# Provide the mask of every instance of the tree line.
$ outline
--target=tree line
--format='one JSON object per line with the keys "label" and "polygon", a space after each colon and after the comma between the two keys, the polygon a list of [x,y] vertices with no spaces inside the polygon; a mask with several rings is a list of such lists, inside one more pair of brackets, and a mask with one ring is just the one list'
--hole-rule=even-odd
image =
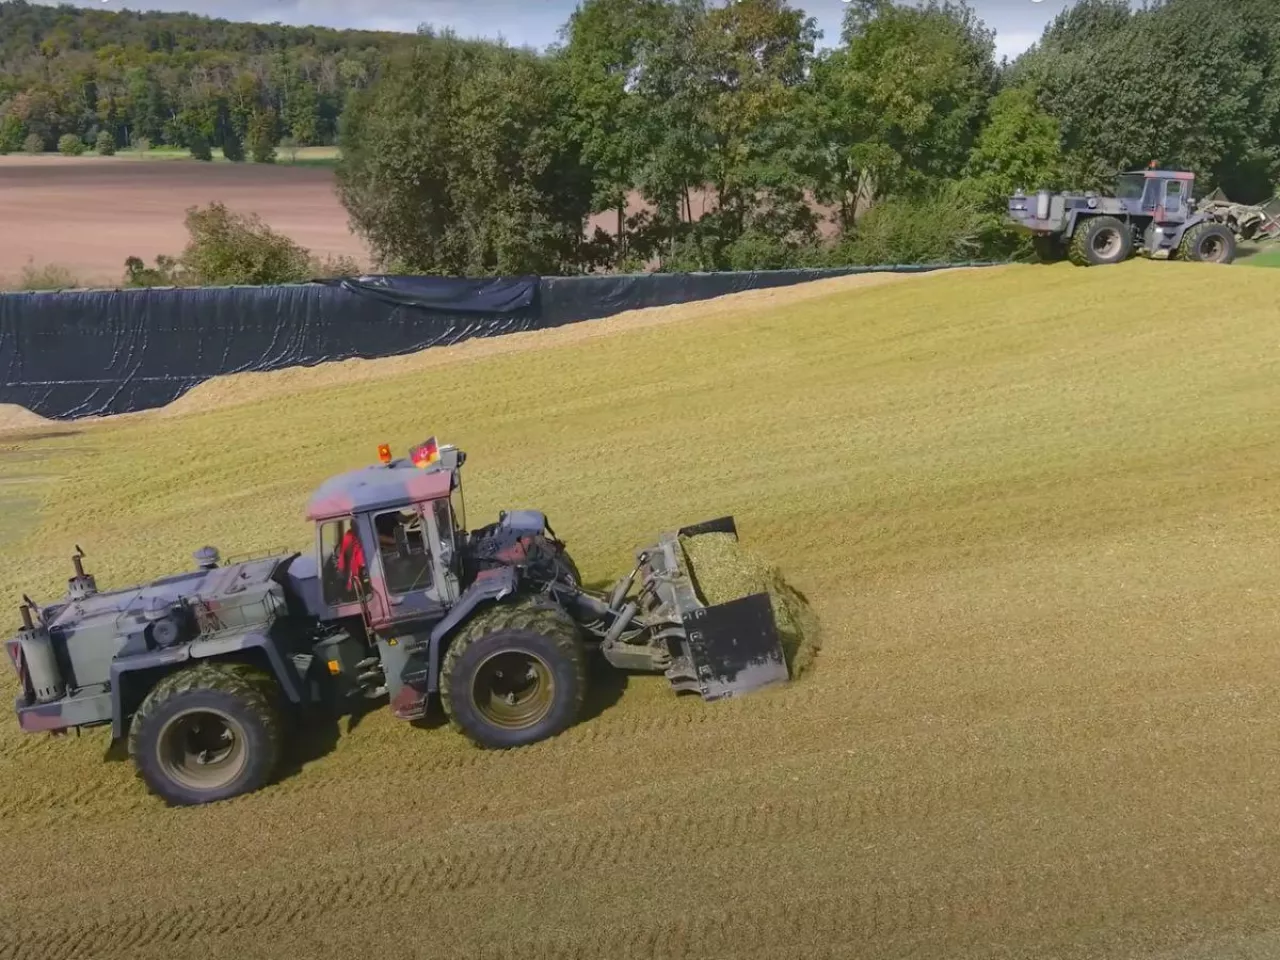
{"label": "tree line", "polygon": [[[338,142],[338,195],[385,269],[436,274],[571,273],[656,267],[673,270],[763,269],[835,263],[922,262],[1017,255],[1023,243],[1001,223],[1007,197],[1015,188],[1104,189],[1118,170],[1157,164],[1196,171],[1201,192],[1219,187],[1234,199],[1253,203],[1273,195],[1280,168],[1280,5],[1272,0],[1155,0],[1136,11],[1124,0],[1082,0],[1055,18],[1037,45],[1011,63],[995,59],[993,34],[964,0],[849,0],[839,36],[820,49],[815,21],[786,0],[582,0],[552,47],[541,53],[422,29],[417,36],[235,24],[187,16],[120,14],[0,2],[0,148],[34,132],[51,145],[68,131],[88,142],[105,131],[119,143],[139,135],[184,146],[198,136],[225,147],[268,127],[303,143]],[[612,228],[586,235],[587,219],[604,214]]]}
{"label": "tree line", "polygon": [[[1012,63],[994,60],[994,35],[963,0],[851,0],[838,41],[819,51],[815,21],[783,0],[585,0],[565,25],[560,43],[543,55],[425,32],[413,48],[390,53],[378,81],[354,94],[340,131],[339,187],[353,222],[385,261],[428,273],[559,273],[659,265],[674,270],[757,269],[828,263],[940,261],[1016,254],[1022,242],[1002,227],[1007,196],[1019,187],[1102,189],[1118,170],[1157,163],[1197,171],[1202,191],[1219,186],[1237,201],[1260,201],[1272,195],[1280,164],[1280,5],[1272,0],[1156,0],[1136,12],[1123,0],[1084,0],[1056,17],[1036,46]],[[616,227],[584,238],[584,219],[604,210]],[[644,211],[627,207],[633,192],[644,198]],[[693,196],[706,197],[706,210],[695,216]]]}
{"label": "tree line", "polygon": [[247,143],[277,144],[286,137],[301,146],[333,144],[348,97],[374,80],[387,54],[414,42],[412,35],[238,23],[184,14],[113,12],[67,6],[53,7],[16,0],[0,3],[0,152],[53,150],[67,137],[106,152],[141,144],[222,149],[230,159],[244,159]]}

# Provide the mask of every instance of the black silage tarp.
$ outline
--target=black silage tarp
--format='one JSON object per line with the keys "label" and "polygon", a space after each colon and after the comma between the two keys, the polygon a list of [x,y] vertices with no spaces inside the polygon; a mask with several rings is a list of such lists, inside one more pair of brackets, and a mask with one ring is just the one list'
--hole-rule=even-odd
{"label": "black silage tarp", "polygon": [[609,275],[543,279],[541,293],[547,327],[591,319],[599,319],[625,311],[690,302],[751,290],[790,285],[857,272],[865,272],[866,268],[844,268],[708,273],[663,273],[632,275]]}
{"label": "black silage tarp", "polygon": [[494,336],[537,328],[538,319],[533,309],[494,313],[399,305],[333,285],[314,285],[7,294],[0,298],[0,403],[18,404],[52,420],[114,414],[163,406],[205,380],[222,374],[269,371],[330,361],[400,355],[477,337]]}
{"label": "black silage tarp", "polygon": [[918,272],[977,263],[721,273],[614,275],[563,278],[515,277],[477,278],[372,276],[283,286],[82,291],[0,294],[0,404],[16,404],[55,420],[131,412],[163,406],[211,377],[242,372],[261,372],[355,358],[370,359],[400,355],[480,337],[493,337],[611,316],[623,311],[695,301],[728,294],[863,272]]}

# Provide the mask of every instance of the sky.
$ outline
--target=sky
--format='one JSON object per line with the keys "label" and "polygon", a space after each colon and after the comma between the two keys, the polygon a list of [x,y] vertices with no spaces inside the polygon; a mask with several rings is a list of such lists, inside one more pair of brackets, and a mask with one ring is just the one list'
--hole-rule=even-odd
{"label": "sky", "polygon": [[[423,23],[450,28],[463,37],[503,38],[512,45],[526,45],[541,49],[557,39],[557,33],[577,5],[577,0],[96,0],[79,0],[78,5],[109,9],[184,11],[235,20],[413,32]],[[996,56],[1014,57],[1039,39],[1044,27],[1074,0],[970,0],[970,4],[996,35]],[[792,4],[816,19],[824,35],[821,46],[838,43],[844,0],[792,0]],[[53,6],[61,0],[35,0]]]}

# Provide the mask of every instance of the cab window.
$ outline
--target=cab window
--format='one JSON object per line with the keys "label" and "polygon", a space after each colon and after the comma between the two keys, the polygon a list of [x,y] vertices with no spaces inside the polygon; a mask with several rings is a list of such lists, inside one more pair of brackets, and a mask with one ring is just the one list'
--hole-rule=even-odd
{"label": "cab window", "polygon": [[432,557],[425,534],[424,518],[417,510],[390,510],[374,516],[374,525],[388,592],[396,595],[425,590],[432,586]]}

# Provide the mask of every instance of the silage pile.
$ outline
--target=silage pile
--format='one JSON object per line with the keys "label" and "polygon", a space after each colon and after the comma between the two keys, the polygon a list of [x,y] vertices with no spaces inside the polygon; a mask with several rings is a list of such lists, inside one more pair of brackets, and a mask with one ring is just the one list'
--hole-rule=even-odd
{"label": "silage pile", "polygon": [[798,677],[810,667],[820,647],[820,634],[818,620],[805,598],[785,581],[780,571],[757,554],[743,547],[733,535],[725,533],[710,533],[679,539],[685,555],[680,560],[684,572],[690,575],[701,598],[709,606],[761,592],[769,593],[787,665],[792,678]]}

